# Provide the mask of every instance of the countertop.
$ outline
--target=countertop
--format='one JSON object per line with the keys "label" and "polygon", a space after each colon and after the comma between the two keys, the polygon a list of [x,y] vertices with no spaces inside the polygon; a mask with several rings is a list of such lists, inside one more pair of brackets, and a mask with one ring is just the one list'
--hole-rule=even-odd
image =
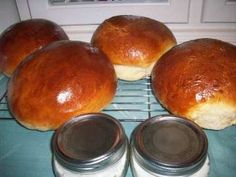
{"label": "countertop", "polygon": [[[52,166],[51,138],[54,131],[42,132],[27,129],[17,123],[8,111],[6,97],[3,97],[0,102],[0,177],[54,177]],[[118,94],[114,99],[112,104],[102,111],[119,119],[124,127],[127,135],[129,137],[133,129],[143,120],[154,115],[167,114],[168,112],[162,108],[153,96],[150,90],[150,86],[148,78],[143,80],[131,83],[119,81]],[[209,177],[236,177],[236,126],[232,126],[220,131],[204,130],[207,135],[209,143],[210,172]],[[7,81],[4,75],[0,75],[0,96],[5,92]],[[129,169],[126,177],[133,177]],[[119,101],[124,102],[128,100],[129,103],[119,103]],[[144,97],[139,96],[143,93]]]}

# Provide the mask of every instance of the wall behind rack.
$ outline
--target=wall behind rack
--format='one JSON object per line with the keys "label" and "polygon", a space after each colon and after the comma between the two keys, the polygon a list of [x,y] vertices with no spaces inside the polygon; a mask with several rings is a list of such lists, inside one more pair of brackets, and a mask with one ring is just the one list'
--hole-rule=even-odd
{"label": "wall behind rack", "polygon": [[18,13],[16,4],[15,0],[0,0],[0,33],[4,30],[9,26],[16,22],[20,21],[20,18]]}

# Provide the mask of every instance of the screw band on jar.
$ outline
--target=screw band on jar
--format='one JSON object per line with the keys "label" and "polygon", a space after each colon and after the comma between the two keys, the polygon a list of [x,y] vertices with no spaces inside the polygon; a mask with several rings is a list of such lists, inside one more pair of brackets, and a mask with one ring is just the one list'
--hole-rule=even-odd
{"label": "screw band on jar", "polygon": [[190,175],[196,172],[203,166],[205,162],[207,157],[207,153],[208,143],[207,138],[205,134],[200,127],[191,121],[187,120],[183,118],[177,117],[170,115],[166,115],[162,116],[158,116],[148,119],[139,125],[134,131],[132,135],[131,144],[131,149],[133,158],[141,168],[145,169],[151,173],[156,174],[169,176],[173,176]]}
{"label": "screw band on jar", "polygon": [[67,122],[58,129],[53,136],[52,145],[55,157],[60,166],[64,167],[76,173],[87,173],[103,170],[118,161],[123,157],[127,150],[128,144],[124,131],[121,124],[117,120],[110,116],[106,114],[98,113],[93,114],[87,114],[76,117]]}

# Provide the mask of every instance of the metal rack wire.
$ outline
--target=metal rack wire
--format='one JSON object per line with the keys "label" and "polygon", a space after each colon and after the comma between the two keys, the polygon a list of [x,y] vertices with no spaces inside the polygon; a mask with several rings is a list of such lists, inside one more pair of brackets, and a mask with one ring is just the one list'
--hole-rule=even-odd
{"label": "metal rack wire", "polygon": [[147,78],[137,81],[132,82],[119,80],[116,94],[112,102],[108,107],[104,109],[104,113],[105,112],[116,117],[121,121],[142,121],[155,115],[165,114],[167,113],[165,109],[158,103],[152,92],[151,86],[150,79],[148,76]]}
{"label": "metal rack wire", "polygon": [[9,111],[7,103],[6,92],[2,98],[0,98],[0,118],[3,119],[8,119],[12,118],[12,116]]}
{"label": "metal rack wire", "polygon": [[[103,110],[103,112],[111,115],[115,117],[121,121],[129,122],[139,122],[151,117],[155,115],[167,114],[167,111],[158,103],[153,94],[152,91],[149,77],[138,81],[125,81],[119,80],[117,89],[116,94],[113,100],[110,105]],[[0,100],[0,118],[7,119],[13,118],[8,109],[6,94]]]}

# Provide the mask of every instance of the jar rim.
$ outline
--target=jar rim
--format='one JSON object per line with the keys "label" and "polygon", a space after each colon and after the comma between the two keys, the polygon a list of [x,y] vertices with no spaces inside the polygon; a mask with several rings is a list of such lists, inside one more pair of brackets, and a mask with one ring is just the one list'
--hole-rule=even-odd
{"label": "jar rim", "polygon": [[[191,174],[195,172],[200,169],[203,165],[205,161],[207,156],[208,142],[207,137],[203,130],[195,123],[185,118],[175,116],[171,115],[162,115],[158,116],[155,116],[146,120],[136,127],[132,134],[131,141],[133,154],[138,163],[141,166],[150,171],[155,173],[172,176],[187,174]],[[193,140],[198,142],[192,142],[191,137],[194,137]],[[190,153],[186,151],[193,148]],[[183,144],[183,148],[177,147]],[[182,140],[183,136],[186,140]],[[175,152],[175,147],[177,149]],[[179,135],[175,134],[179,133]],[[198,145],[195,147],[193,146]]]}
{"label": "jar rim", "polygon": [[[52,149],[57,160],[61,165],[71,170],[80,172],[87,171],[95,171],[99,169],[102,169],[109,165],[114,163],[120,159],[125,152],[127,144],[127,138],[124,132],[124,130],[121,124],[118,120],[111,116],[103,113],[89,113],[74,117],[65,123],[56,130],[53,136],[52,141]],[[71,142],[78,138],[78,142]],[[104,146],[105,150],[102,150]],[[80,139],[84,139],[84,141]]]}

